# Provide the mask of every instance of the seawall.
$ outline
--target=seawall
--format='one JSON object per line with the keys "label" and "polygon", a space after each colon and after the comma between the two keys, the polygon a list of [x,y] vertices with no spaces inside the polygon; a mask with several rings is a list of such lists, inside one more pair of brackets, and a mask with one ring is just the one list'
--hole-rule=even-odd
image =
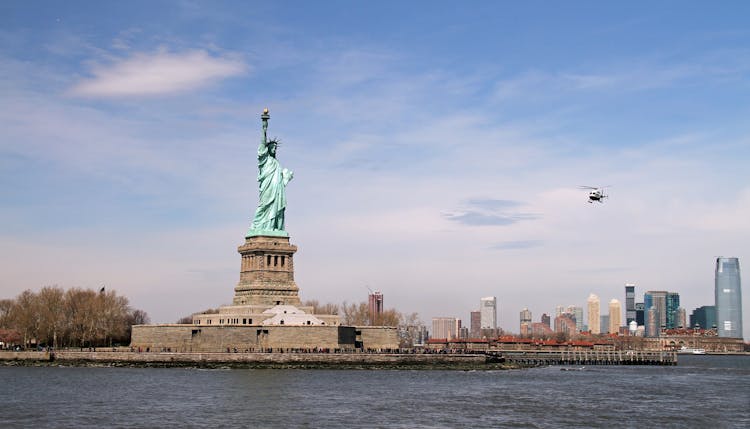
{"label": "seawall", "polygon": [[0,352],[0,365],[37,366],[46,365],[75,366],[172,367],[190,367],[213,368],[223,367],[244,368],[373,369],[454,369],[458,370],[479,369],[503,369],[522,368],[519,364],[499,362],[483,354],[408,354],[374,353],[197,353],[162,352],[72,351],[64,350],[52,352],[14,352],[6,351]]}

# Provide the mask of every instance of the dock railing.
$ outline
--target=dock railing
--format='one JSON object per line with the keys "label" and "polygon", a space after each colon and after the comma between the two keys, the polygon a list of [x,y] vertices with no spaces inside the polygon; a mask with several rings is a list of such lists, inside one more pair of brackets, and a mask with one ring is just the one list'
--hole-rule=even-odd
{"label": "dock railing", "polygon": [[520,363],[526,365],[677,365],[677,360],[676,352],[671,351],[618,350],[570,350],[548,351],[528,351],[513,350],[497,352],[508,361]]}

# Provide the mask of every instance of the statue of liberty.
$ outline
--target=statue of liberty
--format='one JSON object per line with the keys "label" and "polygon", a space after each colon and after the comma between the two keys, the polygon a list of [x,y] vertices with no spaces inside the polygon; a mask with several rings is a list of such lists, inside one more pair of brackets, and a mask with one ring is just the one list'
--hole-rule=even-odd
{"label": "statue of liberty", "polygon": [[270,118],[267,107],[261,116],[263,132],[262,139],[258,149],[258,167],[259,201],[252,224],[246,237],[265,235],[276,236],[289,236],[284,229],[284,222],[286,203],[285,187],[293,177],[293,172],[285,168],[282,169],[276,158],[276,153],[279,142],[275,139],[267,140],[268,119]]}

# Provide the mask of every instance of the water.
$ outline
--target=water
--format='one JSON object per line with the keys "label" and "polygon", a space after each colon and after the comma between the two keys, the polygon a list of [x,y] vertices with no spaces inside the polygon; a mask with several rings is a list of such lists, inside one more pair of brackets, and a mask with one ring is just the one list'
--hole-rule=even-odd
{"label": "water", "polygon": [[565,371],[558,367],[502,371],[245,370],[208,370],[173,368],[0,367],[0,427],[110,427],[114,428],[173,427],[325,428],[439,428],[516,427],[539,428],[581,427],[638,428],[651,427],[750,428],[750,356],[681,356],[677,367],[633,366],[594,366]]}

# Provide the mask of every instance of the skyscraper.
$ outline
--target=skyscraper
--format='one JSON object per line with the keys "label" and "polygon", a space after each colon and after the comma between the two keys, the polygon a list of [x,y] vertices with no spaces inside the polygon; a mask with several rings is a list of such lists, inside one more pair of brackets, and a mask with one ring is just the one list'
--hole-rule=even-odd
{"label": "skyscraper", "polygon": [[638,326],[645,326],[645,322],[646,318],[645,313],[645,304],[642,302],[636,302],[635,304],[636,322]]}
{"label": "skyscraper", "polygon": [[531,334],[532,314],[528,308],[524,308],[520,313],[520,334],[523,336],[527,336]]}
{"label": "skyscraper", "polygon": [[497,325],[496,320],[497,320],[497,316],[496,297],[485,297],[480,299],[481,329],[496,329]]}
{"label": "skyscraper", "polygon": [[678,313],[680,308],[680,298],[678,293],[672,292],[668,292],[666,298],[666,329],[674,329],[679,327]]}
{"label": "skyscraper", "polygon": [[740,270],[738,258],[734,257],[728,258],[720,257],[716,259],[715,280],[715,296],[716,318],[719,337],[739,338],[743,338],[742,325],[742,310],[741,289]]}
{"label": "skyscraper", "polygon": [[644,294],[644,305],[646,313],[646,321],[645,331],[647,336],[652,337],[658,336],[662,327],[666,329],[666,301],[667,291],[649,291]]}
{"label": "skyscraper", "polygon": [[591,293],[587,301],[588,319],[588,327],[591,334],[597,334],[601,333],[600,324],[600,301],[597,295]]}
{"label": "skyscraper", "polygon": [[568,336],[572,335],[577,333],[576,325],[573,314],[568,313],[564,313],[555,318],[554,322],[555,326],[555,332],[559,332],[563,333]]}
{"label": "skyscraper", "polygon": [[[649,291],[644,294],[644,305],[646,313],[653,307],[656,313],[652,322],[646,316],[646,335],[650,337],[652,332],[656,332],[657,337],[662,329],[675,329],[678,325],[678,310],[680,306],[680,298],[678,293],[663,291]],[[649,323],[655,323],[655,327],[649,326]]]}
{"label": "skyscraper", "polygon": [[551,320],[550,316],[548,314],[544,313],[543,313],[540,320],[542,321],[540,322],[548,327],[551,327],[551,323],[550,325]]}
{"label": "skyscraper", "polygon": [[481,338],[481,313],[478,309],[477,311],[470,311],[470,330],[469,334],[470,338]]}
{"label": "skyscraper", "polygon": [[681,307],[680,306],[675,313],[676,317],[675,319],[675,323],[676,327],[681,329],[685,328],[689,328],[687,318],[687,314],[685,309]]}
{"label": "skyscraper", "polygon": [[557,305],[555,308],[555,318],[565,313],[565,307],[561,305]]}
{"label": "skyscraper", "polygon": [[655,337],[659,336],[660,329],[659,328],[659,321],[657,308],[651,305],[645,312],[645,336],[650,337]]}
{"label": "skyscraper", "polygon": [[626,315],[626,324],[629,324],[631,320],[636,320],[635,294],[635,284],[625,284],[625,293]]}
{"label": "skyscraper", "polygon": [[703,307],[696,308],[690,316],[690,327],[693,328],[698,327],[704,329],[710,329],[716,326],[716,311],[715,306],[701,306]]}
{"label": "skyscraper", "polygon": [[616,299],[612,299],[609,303],[609,333],[619,333],[620,326],[622,325],[622,321],[621,317],[622,310],[620,301]]}
{"label": "skyscraper", "polygon": [[445,339],[449,340],[459,337],[460,323],[459,319],[452,317],[436,317],[432,319],[432,332],[430,337],[436,339]]}
{"label": "skyscraper", "polygon": [[600,317],[600,327],[603,327],[602,332],[603,333],[609,333],[609,314],[602,314]]}
{"label": "skyscraper", "polygon": [[368,299],[368,305],[370,325],[378,325],[382,324],[382,316],[384,308],[383,305],[383,294],[379,291],[374,291],[369,294]]}
{"label": "skyscraper", "polygon": [[566,308],[566,313],[571,314],[576,324],[576,331],[579,332],[583,331],[584,325],[583,312],[583,308],[578,306],[571,305]]}

